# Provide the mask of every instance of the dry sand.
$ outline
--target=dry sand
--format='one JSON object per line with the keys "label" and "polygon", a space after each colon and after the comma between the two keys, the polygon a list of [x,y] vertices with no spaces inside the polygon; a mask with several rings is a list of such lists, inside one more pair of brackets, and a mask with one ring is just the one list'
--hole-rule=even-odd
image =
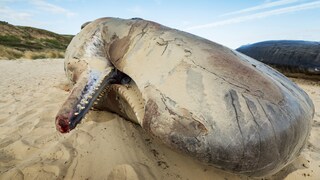
{"label": "dry sand", "polygon": [[[0,61],[0,179],[148,179],[251,179],[245,176],[232,174],[200,164],[190,158],[175,152],[166,147],[148,135],[137,125],[125,120],[114,114],[106,112],[92,111],[88,114],[86,120],[70,133],[66,134],[60,134],[55,130],[54,118],[59,108],[67,96],[69,87],[63,69],[63,60],[59,59],[52,60],[24,60],[10,61],[4,60]],[[311,134],[307,145],[300,157],[277,174],[267,179],[281,179],[285,178],[289,180],[298,179],[320,179],[320,82],[297,79],[292,79],[311,96],[316,108],[315,116]]]}

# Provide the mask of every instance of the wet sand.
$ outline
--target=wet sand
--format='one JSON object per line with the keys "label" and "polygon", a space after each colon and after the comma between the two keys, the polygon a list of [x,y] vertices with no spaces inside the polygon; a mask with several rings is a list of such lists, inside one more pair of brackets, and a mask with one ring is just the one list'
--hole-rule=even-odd
{"label": "wet sand", "polygon": [[[248,179],[247,176],[228,173],[199,163],[166,147],[143,131],[141,127],[111,113],[95,111],[90,111],[85,120],[74,130],[67,134],[61,134],[56,131],[54,121],[55,115],[67,96],[71,87],[68,82],[64,73],[62,58],[52,60],[17,60],[13,61],[1,60],[0,67],[0,179],[139,179]],[[285,179],[289,180],[300,179],[318,179],[320,175],[320,82],[301,79],[291,79],[309,94],[315,105],[316,110],[310,138],[300,157],[277,174],[266,179]]]}

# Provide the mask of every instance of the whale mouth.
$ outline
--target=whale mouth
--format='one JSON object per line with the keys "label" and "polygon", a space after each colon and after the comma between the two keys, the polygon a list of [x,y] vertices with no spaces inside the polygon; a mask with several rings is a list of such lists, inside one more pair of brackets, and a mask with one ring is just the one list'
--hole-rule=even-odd
{"label": "whale mouth", "polygon": [[115,68],[109,68],[106,72],[102,73],[99,71],[89,70],[91,71],[86,72],[86,76],[83,76],[75,85],[68,98],[60,110],[56,117],[56,128],[59,132],[63,133],[67,133],[76,127],[76,125],[80,123],[82,119],[86,114],[93,106],[96,102],[100,100],[105,93],[105,88],[113,84],[125,84],[130,82],[131,78],[127,75],[120,71]]}

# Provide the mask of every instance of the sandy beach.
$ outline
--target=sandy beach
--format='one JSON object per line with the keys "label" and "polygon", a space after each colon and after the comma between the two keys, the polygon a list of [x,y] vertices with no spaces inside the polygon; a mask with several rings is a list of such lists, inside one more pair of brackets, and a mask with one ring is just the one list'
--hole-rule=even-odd
{"label": "sandy beach", "polygon": [[[63,64],[63,59],[47,59],[43,60],[0,60],[0,67],[0,179],[127,179],[191,179],[224,179],[252,179],[246,176],[233,174],[204,165],[188,157],[173,151],[153,138],[137,125],[109,112],[91,111],[86,115],[86,119],[74,130],[67,134],[61,134],[56,130],[54,121],[55,115],[69,93],[71,87],[64,73]],[[300,157],[275,175],[262,179],[284,179],[288,180],[305,179],[320,179],[320,81],[314,81],[302,79],[291,79],[309,94],[315,105],[315,115],[309,140]]]}

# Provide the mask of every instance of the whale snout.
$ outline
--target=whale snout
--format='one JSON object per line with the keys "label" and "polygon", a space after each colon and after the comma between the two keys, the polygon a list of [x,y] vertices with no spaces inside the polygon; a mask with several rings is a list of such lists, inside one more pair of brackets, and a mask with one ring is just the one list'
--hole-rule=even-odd
{"label": "whale snout", "polygon": [[69,121],[69,117],[63,114],[59,114],[56,118],[56,128],[59,132],[63,133],[67,133],[70,132]]}

